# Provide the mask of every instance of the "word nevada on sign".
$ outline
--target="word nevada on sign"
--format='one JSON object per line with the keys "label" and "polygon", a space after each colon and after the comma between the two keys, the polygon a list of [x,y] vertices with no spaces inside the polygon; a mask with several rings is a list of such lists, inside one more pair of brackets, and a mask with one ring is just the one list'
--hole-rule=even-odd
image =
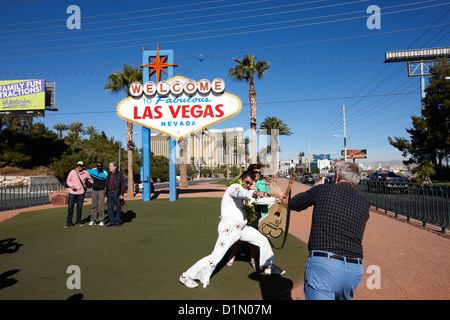
{"label": "word nevada on sign", "polygon": [[149,81],[143,84],[136,82],[130,85],[129,91],[132,96],[121,101],[117,107],[117,113],[121,118],[178,139],[200,130],[206,128],[238,114],[242,108],[242,102],[238,97],[225,91],[225,82],[221,79],[215,79],[211,81],[204,79],[196,82],[180,76],[176,76],[170,79],[156,83]]}

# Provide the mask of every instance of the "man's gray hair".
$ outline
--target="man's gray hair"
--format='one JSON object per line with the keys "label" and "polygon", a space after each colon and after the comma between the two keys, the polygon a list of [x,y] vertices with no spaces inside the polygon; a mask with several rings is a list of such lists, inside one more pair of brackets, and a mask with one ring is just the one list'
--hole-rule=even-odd
{"label": "man's gray hair", "polygon": [[340,164],[336,167],[336,171],[339,173],[340,179],[344,179],[354,184],[355,188],[359,183],[361,178],[361,171],[358,164],[349,162],[345,162]]}
{"label": "man's gray hair", "polygon": [[110,162],[109,166],[110,165],[114,165],[113,166],[117,167],[117,164],[114,162]]}

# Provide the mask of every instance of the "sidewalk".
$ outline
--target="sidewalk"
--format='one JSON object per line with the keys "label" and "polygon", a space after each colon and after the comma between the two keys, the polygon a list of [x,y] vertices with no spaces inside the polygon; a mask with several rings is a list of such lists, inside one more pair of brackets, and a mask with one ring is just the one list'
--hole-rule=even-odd
{"label": "sidewalk", "polygon": [[[372,209],[363,240],[364,254],[363,264],[366,271],[361,284],[355,294],[355,300],[414,300],[450,299],[450,289],[447,284],[450,283],[450,274],[449,270],[450,260],[450,236],[441,233],[439,228],[435,230],[431,227],[423,228],[420,223],[408,222],[404,219],[395,219],[390,216]],[[289,232],[304,242],[308,242],[312,211],[312,207],[300,213],[291,211],[290,228]],[[221,197],[228,186],[222,185],[205,183],[189,187],[185,189],[179,188],[179,198],[194,197]],[[367,283],[371,274],[367,273],[368,266],[375,266],[379,267],[381,278],[381,289],[369,289]],[[55,206],[48,205],[44,206],[0,212],[0,222],[25,211],[44,210]],[[286,297],[296,300],[303,300],[303,284],[298,282]],[[311,187],[295,181],[292,190],[292,195],[305,191]],[[169,189],[162,189],[153,194],[152,199],[169,199]],[[284,191],[288,183],[288,179],[278,179],[279,189]],[[87,199],[84,204],[89,204],[91,199]],[[136,200],[140,200],[141,196],[137,194]]]}
{"label": "sidewalk", "polygon": [[[448,285],[450,278],[449,268],[450,262],[450,236],[442,234],[439,227],[435,230],[431,227],[423,228],[420,223],[408,222],[404,219],[395,219],[372,208],[363,240],[364,256],[363,262],[365,273],[361,284],[355,293],[354,300],[427,300],[450,299],[450,289]],[[291,211],[290,233],[307,243],[309,236],[312,212],[312,207],[302,212]],[[368,289],[367,280],[373,273],[367,274],[367,268],[372,265],[379,266],[381,277],[381,289]],[[291,294],[292,299],[304,299],[303,292],[303,283],[296,285]],[[292,195],[305,191],[311,187],[297,182],[292,187]],[[287,184],[287,180],[279,178],[279,184],[283,189]],[[371,278],[368,283],[372,283]]]}

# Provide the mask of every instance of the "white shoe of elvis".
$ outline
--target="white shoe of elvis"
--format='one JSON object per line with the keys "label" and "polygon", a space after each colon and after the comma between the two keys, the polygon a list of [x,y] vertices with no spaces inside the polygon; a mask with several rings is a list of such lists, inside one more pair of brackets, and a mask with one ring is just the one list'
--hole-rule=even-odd
{"label": "white shoe of elvis", "polygon": [[180,283],[184,284],[186,287],[191,288],[196,288],[198,285],[194,280],[187,275],[185,274],[187,273],[183,272],[179,279]]}
{"label": "white shoe of elvis", "polygon": [[278,267],[274,265],[269,266],[271,267],[265,267],[264,272],[265,274],[270,275],[282,275],[286,274],[286,271],[281,269]]}

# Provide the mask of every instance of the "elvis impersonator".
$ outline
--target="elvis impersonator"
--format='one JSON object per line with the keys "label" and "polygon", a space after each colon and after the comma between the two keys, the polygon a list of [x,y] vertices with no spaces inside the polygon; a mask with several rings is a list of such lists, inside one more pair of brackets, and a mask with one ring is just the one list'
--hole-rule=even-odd
{"label": "elvis impersonator", "polygon": [[275,265],[275,258],[268,239],[257,230],[247,224],[247,219],[245,211],[246,206],[253,204],[261,204],[270,205],[276,203],[286,203],[287,201],[285,196],[279,198],[269,197],[267,193],[260,191],[249,190],[254,181],[255,177],[253,173],[246,171],[240,176],[239,183],[235,183],[229,186],[222,198],[221,205],[221,215],[218,227],[218,238],[212,253],[198,261],[190,268],[180,276],[179,281],[189,288],[194,288],[198,286],[195,280],[199,280],[205,289],[209,282],[210,278],[217,265],[222,259],[230,247],[239,240],[258,246],[260,250],[260,254],[259,265],[262,272],[263,268],[265,274],[271,274],[282,275],[286,273]]}

